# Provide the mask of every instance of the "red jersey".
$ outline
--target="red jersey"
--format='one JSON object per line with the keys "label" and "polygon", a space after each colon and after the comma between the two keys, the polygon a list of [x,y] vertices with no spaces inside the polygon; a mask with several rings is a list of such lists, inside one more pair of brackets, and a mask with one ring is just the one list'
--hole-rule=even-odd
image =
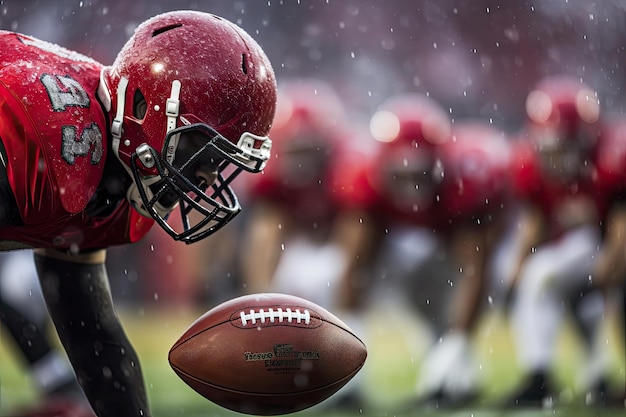
{"label": "red jersey", "polygon": [[96,96],[102,65],[82,55],[49,43],[16,33],[0,31],[0,139],[6,151],[6,171],[23,225],[0,228],[0,240],[17,242],[32,247],[68,249],[93,249],[134,242],[144,236],[153,224],[153,220],[140,216],[124,198],[103,217],[90,217],[85,210],[102,180],[108,150],[107,139],[108,131],[106,115]]}
{"label": "red jersey", "polygon": [[[284,208],[294,223],[309,228],[328,228],[341,208],[339,203],[334,197],[332,175],[339,154],[333,152],[332,156],[323,154],[324,161],[313,159],[301,165],[297,157],[289,155],[275,155],[262,174],[255,177],[250,184],[249,190],[251,198],[270,202],[274,205]],[[318,153],[327,153],[321,149]]]}
{"label": "red jersey", "polygon": [[600,182],[607,191],[609,197],[626,193],[626,118],[622,117],[605,122],[602,128],[595,157],[595,163],[597,171],[597,181]]}
{"label": "red jersey", "polygon": [[[548,239],[557,238],[570,228],[580,224],[583,219],[586,223],[601,224],[607,213],[612,185],[609,176],[602,174],[598,169],[598,155],[605,155],[605,151],[600,152],[601,147],[597,146],[588,162],[581,167],[577,178],[565,181],[550,177],[542,168],[539,153],[530,142],[522,139],[516,143],[516,159],[515,178],[516,190],[519,197],[528,201],[537,206],[543,213],[550,228],[548,232]],[[585,209],[587,218],[585,219],[574,213],[581,213]],[[605,150],[611,153],[610,148]]]}
{"label": "red jersey", "polygon": [[[429,228],[444,234],[455,229],[459,224],[470,223],[476,224],[497,218],[506,206],[510,191],[511,150],[505,138],[486,135],[474,137],[473,131],[468,130],[467,137],[465,133],[456,140],[438,146],[432,151],[434,160],[424,165],[428,169],[423,172],[429,177],[432,188],[428,196],[421,201],[401,200],[394,197],[394,193],[385,178],[389,178],[384,166],[390,159],[390,154],[383,151],[369,159],[353,160],[351,164],[344,164],[341,175],[342,185],[336,190],[346,201],[344,205],[350,204],[361,207],[370,212],[377,221],[387,228],[399,223]],[[409,155],[419,155],[411,149],[401,149],[405,164],[410,165]]]}

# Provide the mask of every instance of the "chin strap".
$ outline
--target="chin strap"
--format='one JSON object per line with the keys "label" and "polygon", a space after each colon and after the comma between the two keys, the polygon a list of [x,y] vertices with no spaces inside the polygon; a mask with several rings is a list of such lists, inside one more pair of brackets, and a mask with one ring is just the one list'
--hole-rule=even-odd
{"label": "chin strap", "polygon": [[[179,114],[180,103],[179,98],[181,87],[181,82],[175,79],[172,83],[171,94],[166,103],[165,113],[167,117],[167,124],[166,135],[171,131],[177,127],[177,121]],[[181,135],[177,134],[172,136],[168,144],[165,157],[168,163],[172,163],[174,159],[180,136]]]}
{"label": "chin strap", "polygon": [[111,127],[111,131],[113,138],[113,147],[116,155],[118,154],[119,146],[121,138],[124,112],[125,102],[125,97],[126,89],[128,85],[128,79],[125,77],[121,77],[118,85],[117,94],[117,108],[115,117],[112,122]]}

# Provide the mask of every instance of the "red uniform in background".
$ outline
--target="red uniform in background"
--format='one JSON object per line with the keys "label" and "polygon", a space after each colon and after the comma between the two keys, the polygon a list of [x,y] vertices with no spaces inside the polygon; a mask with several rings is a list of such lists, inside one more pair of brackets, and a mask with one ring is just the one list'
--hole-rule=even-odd
{"label": "red uniform in background", "polygon": [[[361,229],[359,214],[354,212],[338,190],[337,173],[341,171],[346,159],[366,151],[357,147],[362,141],[364,148],[371,144],[367,135],[360,135],[361,127],[355,127],[348,121],[341,100],[327,83],[313,79],[283,80],[279,88],[276,117],[270,133],[273,153],[264,172],[250,181],[247,197],[253,208],[246,220],[242,242],[242,265],[246,292],[281,292],[306,298],[340,314],[360,337],[364,337],[360,329],[361,317],[354,309],[355,291],[347,290],[355,261],[352,251]],[[334,397],[330,404],[360,402],[358,376]]]}
{"label": "red uniform in background", "polygon": [[[257,201],[268,201],[287,210],[289,215],[289,225],[298,228],[328,230],[341,206],[342,200],[335,191],[334,174],[347,154],[355,151],[354,146],[357,141],[355,130],[344,119],[346,115],[343,104],[328,84],[318,80],[293,80],[284,82],[280,90],[277,112],[271,132],[273,154],[268,165],[262,174],[251,179],[249,197]],[[367,143],[368,137],[364,137],[363,142]]]}
{"label": "red uniform in background", "polygon": [[358,208],[364,213],[362,223],[369,231],[362,258],[368,260],[363,273],[371,290],[370,303],[381,302],[393,282],[398,288],[390,302],[398,304],[403,298],[423,315],[427,326],[432,327],[434,343],[423,362],[416,390],[420,401],[433,402],[441,406],[462,403],[474,397],[479,387],[470,346],[470,335],[477,322],[487,286],[487,265],[497,243],[500,227],[507,212],[511,186],[509,174],[512,166],[511,150],[503,131],[476,119],[451,124],[445,112],[431,99],[415,94],[404,94],[387,100],[372,117],[370,127],[372,135],[379,141],[371,158],[345,160],[337,175],[337,191],[345,200],[344,204]]}
{"label": "red uniform in background", "polygon": [[507,401],[510,406],[547,406],[557,399],[558,387],[551,378],[552,365],[556,358],[556,342],[565,312],[570,312],[582,333],[587,359],[581,366],[575,389],[590,403],[604,403],[608,394],[607,377],[610,367],[610,358],[601,334],[604,311],[604,297],[599,289],[602,283],[626,272],[623,253],[626,246],[626,214],[617,198],[620,193],[617,187],[621,163],[615,164],[622,147],[602,137],[604,122],[600,116],[600,103],[595,92],[577,77],[551,76],[540,81],[528,95],[526,103],[527,122],[517,146],[516,190],[524,206],[520,219],[519,245],[511,262],[513,266],[510,281],[511,323],[520,365],[526,374],[521,386]]}
{"label": "red uniform in background", "polygon": [[380,142],[371,156],[363,155],[359,158],[344,157],[335,175],[337,197],[344,200],[343,204],[364,207],[381,227],[390,228],[398,224],[405,224],[429,229],[445,236],[464,225],[494,221],[503,210],[511,195],[511,178],[512,158],[511,149],[503,132],[481,121],[476,120],[460,121],[450,127],[444,115],[430,103],[425,104],[398,103],[403,112],[397,111],[400,130],[396,137],[388,143]]}

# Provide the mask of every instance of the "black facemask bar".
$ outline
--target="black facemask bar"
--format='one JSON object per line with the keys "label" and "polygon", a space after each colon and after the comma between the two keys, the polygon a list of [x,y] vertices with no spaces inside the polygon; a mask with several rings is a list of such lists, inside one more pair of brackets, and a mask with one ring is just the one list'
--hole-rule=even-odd
{"label": "black facemask bar", "polygon": [[[266,160],[247,154],[243,154],[241,150],[213,129],[205,124],[195,124],[174,129],[167,134],[164,146],[164,150],[175,137],[187,131],[198,131],[208,138],[206,144],[199,148],[190,158],[177,168],[171,162],[162,157],[152,148],[148,147],[154,166],[158,172],[157,181],[150,184],[142,174],[139,168],[142,158],[136,153],[131,154],[131,170],[145,209],[158,224],[174,239],[190,244],[206,238],[220,229],[233,219],[242,209],[230,184],[242,171],[257,172],[263,168]],[[219,162],[217,169],[217,177],[214,183],[210,185],[203,183],[196,185],[183,174],[186,168],[199,160],[208,157]],[[178,210],[181,217],[182,231],[177,231],[168,220],[170,212]],[[167,205],[172,210],[163,210],[163,199],[168,201]]]}

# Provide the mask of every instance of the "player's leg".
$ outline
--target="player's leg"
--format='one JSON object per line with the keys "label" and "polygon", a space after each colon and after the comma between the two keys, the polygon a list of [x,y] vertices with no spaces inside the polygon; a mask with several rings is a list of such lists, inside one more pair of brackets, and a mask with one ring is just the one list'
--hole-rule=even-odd
{"label": "player's leg", "polygon": [[555,355],[554,347],[561,328],[563,316],[563,305],[568,299],[569,295],[588,284],[588,278],[593,260],[599,246],[599,234],[594,229],[585,227],[571,232],[557,241],[545,245],[530,257],[523,267],[512,312],[512,328],[518,356],[521,368],[528,374],[526,383],[508,401],[510,405],[540,406],[551,400],[554,393],[549,378]]}
{"label": "player's leg", "polygon": [[107,274],[104,262],[105,252],[100,251],[87,255],[74,256],[60,254],[50,251],[37,251],[35,257],[36,264],[44,296],[61,341],[67,352],[80,383],[92,406],[99,417],[150,417],[146,392],[138,358],[134,349],[128,339],[114,310]]}
{"label": "player's leg", "polygon": [[613,392],[610,380],[613,363],[612,349],[613,339],[606,333],[608,320],[614,316],[611,312],[615,311],[621,301],[616,294],[603,294],[603,291],[593,287],[588,293],[583,290],[571,294],[573,311],[574,323],[581,334],[584,345],[585,360],[581,362],[581,367],[577,374],[576,385],[576,391],[584,395],[586,404],[600,406],[613,404],[619,402]]}
{"label": "player's leg", "polygon": [[[281,254],[278,264],[271,283],[270,291],[290,294],[305,298],[331,311],[337,312],[341,319],[362,338],[364,338],[364,330],[359,316],[352,311],[342,310],[338,297],[341,274],[344,271],[347,259],[339,246],[330,241],[320,242],[312,239],[305,234],[293,237],[286,242],[285,249]],[[324,403],[324,407],[337,407],[357,410],[363,407],[362,392],[362,380],[364,373],[363,369],[331,398]]]}
{"label": "player's leg", "polygon": [[77,382],[73,371],[66,357],[56,347],[50,337],[49,329],[50,319],[42,297],[33,260],[32,251],[3,252],[0,256],[0,321],[10,335],[15,344],[17,352],[21,354],[37,390],[42,396],[44,401],[36,405],[33,411],[63,403],[70,408],[88,407],[85,397]]}
{"label": "player's leg", "polygon": [[460,406],[475,399],[479,384],[475,368],[474,353],[469,335],[452,328],[452,320],[450,309],[460,275],[450,252],[428,229],[404,230],[390,233],[390,240],[380,260],[381,267],[379,276],[384,276],[386,282],[383,286],[383,291],[389,291],[388,286],[399,293],[390,293],[398,300],[408,297],[411,306],[417,311],[422,323],[431,332],[432,337],[421,361],[415,388],[416,402],[419,406],[445,407]]}

